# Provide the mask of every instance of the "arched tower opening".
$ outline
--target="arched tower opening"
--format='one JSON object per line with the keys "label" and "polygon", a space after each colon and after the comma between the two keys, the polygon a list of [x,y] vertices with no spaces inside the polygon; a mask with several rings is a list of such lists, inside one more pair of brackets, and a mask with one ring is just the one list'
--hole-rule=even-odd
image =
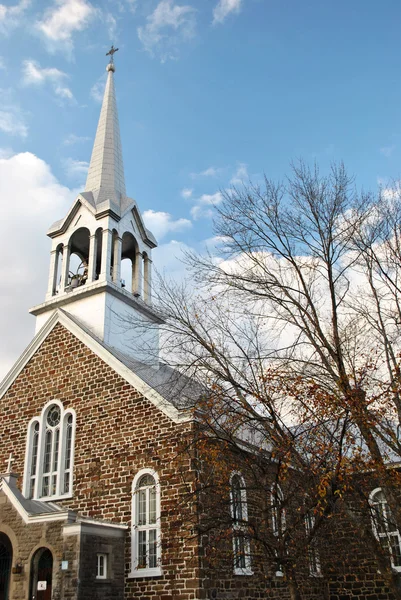
{"label": "arched tower opening", "polygon": [[142,272],[142,262],[140,259],[139,247],[135,238],[130,232],[125,232],[122,237],[121,264],[121,269],[122,277],[124,280],[126,289],[137,296],[141,296]]}
{"label": "arched tower opening", "polygon": [[85,284],[88,279],[89,256],[90,252],[90,233],[88,229],[83,227],[75,231],[71,237],[69,243],[69,261],[68,284],[73,289]]}
{"label": "arched tower opening", "polygon": [[56,249],[55,254],[56,252],[55,260],[54,273],[52,291],[52,295],[58,294],[60,290],[61,286],[61,282],[63,270],[63,256],[64,248],[63,244],[59,244]]}
{"label": "arched tower opening", "polygon": [[92,282],[98,280],[100,276],[102,263],[102,252],[103,230],[100,226],[91,238],[91,244],[89,258],[89,267],[88,271],[89,275],[89,282]]}

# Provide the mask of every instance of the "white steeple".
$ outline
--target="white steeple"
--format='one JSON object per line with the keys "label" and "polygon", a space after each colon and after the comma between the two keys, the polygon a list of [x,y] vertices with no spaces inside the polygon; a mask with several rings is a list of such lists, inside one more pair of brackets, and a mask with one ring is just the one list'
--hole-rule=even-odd
{"label": "white steeple", "polygon": [[114,63],[111,62],[107,67],[108,74],[106,86],[92,154],[85,188],[85,192],[92,192],[95,204],[98,205],[107,200],[112,200],[117,206],[121,206],[121,201],[125,198],[126,193],[120,133],[114,84],[114,74],[115,70]]}
{"label": "white steeple", "polygon": [[89,329],[104,343],[139,360],[153,363],[157,362],[158,348],[158,325],[162,321],[151,306],[151,252],[157,245],[155,238],[145,226],[136,201],[126,195],[121,144],[114,84],[114,68],[113,56],[117,49],[112,48],[109,53],[111,60],[107,68],[108,76],[85,189],[77,198],[64,218],[54,223],[48,232],[52,244],[48,288],[45,302],[29,311],[37,317],[37,331],[41,328],[57,308],[62,308]]}

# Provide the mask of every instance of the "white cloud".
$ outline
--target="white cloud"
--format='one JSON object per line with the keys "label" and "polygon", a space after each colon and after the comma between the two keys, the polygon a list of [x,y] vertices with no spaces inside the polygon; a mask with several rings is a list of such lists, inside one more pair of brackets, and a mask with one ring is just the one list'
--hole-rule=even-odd
{"label": "white cloud", "polygon": [[222,202],[223,196],[221,192],[217,192],[213,194],[204,194],[196,200],[196,204],[192,207],[191,211],[191,215],[194,220],[198,220],[200,218],[210,218],[213,216],[214,212],[211,207],[216,206]]}
{"label": "white cloud", "polygon": [[196,173],[194,172],[190,174],[190,178],[194,179],[202,177],[218,177],[223,171],[223,169],[217,167],[211,166],[206,169],[200,172]]}
{"label": "white cloud", "polygon": [[97,102],[101,103],[103,99],[106,82],[107,78],[107,74],[105,72],[96,82],[92,87],[90,91],[90,96]]}
{"label": "white cloud", "polygon": [[74,145],[79,143],[83,143],[87,141],[91,140],[91,138],[86,136],[78,136],[74,134],[70,134],[64,139],[63,144],[66,145]]}
{"label": "white cloud", "polygon": [[7,159],[14,155],[16,153],[11,149],[13,148],[6,148],[2,147],[4,148],[0,148],[0,159]]}
{"label": "white cloud", "polygon": [[222,170],[214,167],[210,167],[200,173],[201,176],[210,177],[214,177],[218,175],[221,171]]}
{"label": "white cloud", "polygon": [[152,56],[159,56],[163,63],[168,59],[177,59],[180,44],[194,37],[195,31],[195,17],[196,11],[192,6],[186,5],[180,6],[172,0],[161,0],[153,12],[147,18],[147,24],[137,30],[138,36],[144,47]]}
{"label": "white cloud", "polygon": [[28,128],[20,116],[15,111],[9,110],[0,110],[0,131],[10,135],[17,136],[24,138],[28,135]]}
{"label": "white cloud", "polygon": [[376,180],[380,189],[380,192],[384,199],[390,200],[401,197],[401,180],[391,180],[384,178],[380,177]]}
{"label": "white cloud", "polygon": [[221,192],[217,192],[213,194],[204,194],[198,199],[198,203],[202,205],[216,205],[220,204],[223,199],[222,193]]}
{"label": "white cloud", "polygon": [[0,198],[13,200],[2,202],[2,234],[0,238],[0,276],[2,283],[2,293],[0,297],[0,334],[2,342],[0,346],[0,377],[4,375],[33,336],[34,318],[27,313],[30,307],[45,300],[50,254],[50,249],[46,231],[53,222],[65,214],[76,193],[59,184],[46,163],[32,153],[23,153],[10,156],[0,151]]}
{"label": "white cloud", "polygon": [[219,0],[213,11],[213,24],[223,23],[226,18],[231,14],[237,14],[241,11],[242,0]]}
{"label": "white cloud", "polygon": [[74,97],[70,89],[66,87],[60,86],[56,86],[54,90],[57,96],[66,99],[73,101]]}
{"label": "white cloud", "polygon": [[62,83],[68,76],[65,72],[53,67],[42,68],[39,63],[33,60],[23,60],[22,70],[23,76],[22,83],[25,85],[45,85],[48,81],[52,85],[54,93],[62,99],[67,99],[71,101],[75,100],[71,90]]}
{"label": "white cloud", "polygon": [[56,0],[52,7],[47,9],[42,20],[36,23],[36,27],[48,43],[51,50],[59,49],[59,48],[71,51],[73,47],[73,33],[85,30],[99,11],[86,0]]}
{"label": "white cloud", "polygon": [[23,113],[14,99],[12,89],[0,89],[0,131],[9,135],[25,138],[28,133],[28,128],[25,122],[25,118]]}
{"label": "white cloud", "polygon": [[235,173],[231,179],[229,184],[236,185],[240,185],[244,183],[245,181],[249,179],[248,171],[247,170],[247,165],[244,163],[239,163]]}
{"label": "white cloud", "polygon": [[64,167],[66,173],[69,178],[80,183],[86,179],[87,172],[90,164],[86,161],[82,161],[71,158],[68,158],[63,161]]}
{"label": "white cloud", "polygon": [[25,85],[34,84],[40,84],[44,83],[48,80],[54,82],[58,82],[68,76],[65,73],[56,68],[44,68],[40,67],[39,63],[33,60],[25,60],[22,65],[23,77],[23,82]]}
{"label": "white cloud", "polygon": [[115,18],[111,13],[107,13],[104,19],[105,23],[106,23],[108,35],[109,39],[113,42],[116,40],[117,28],[117,22]]}
{"label": "white cloud", "polygon": [[391,156],[396,148],[395,144],[390,146],[387,146],[380,148],[380,153],[386,157],[388,158],[391,157]]}
{"label": "white cloud", "polygon": [[21,0],[16,5],[10,6],[4,4],[0,4],[0,32],[5,35],[9,34],[12,29],[18,26],[24,13],[31,3],[31,0]]}
{"label": "white cloud", "polygon": [[192,196],[193,190],[194,189],[189,188],[185,188],[181,191],[181,195],[184,199],[188,199]]}
{"label": "white cloud", "polygon": [[3,57],[0,56],[0,70],[6,70],[5,62]]}
{"label": "white cloud", "polygon": [[196,205],[191,208],[190,214],[195,221],[201,218],[211,218],[213,215],[213,210],[199,205]]}
{"label": "white cloud", "polygon": [[183,261],[183,256],[185,252],[194,250],[182,242],[180,242],[172,239],[170,242],[160,245],[153,251],[152,258],[155,270],[159,273],[163,273],[164,272],[176,282],[184,280],[187,275],[187,269]]}
{"label": "white cloud", "polygon": [[137,0],[127,0],[127,2],[128,6],[131,11],[131,12],[135,12],[137,7]]}
{"label": "white cloud", "polygon": [[143,214],[143,218],[147,228],[155,235],[156,239],[161,239],[168,233],[186,230],[192,227],[192,223],[189,219],[181,218],[174,221],[170,214],[162,211],[147,210]]}

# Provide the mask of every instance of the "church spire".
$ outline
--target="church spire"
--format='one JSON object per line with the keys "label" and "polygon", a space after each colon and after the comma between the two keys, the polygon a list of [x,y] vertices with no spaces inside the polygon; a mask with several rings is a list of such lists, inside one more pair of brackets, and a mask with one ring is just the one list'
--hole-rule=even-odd
{"label": "church spire", "polygon": [[114,84],[114,76],[115,68],[113,56],[117,50],[112,46],[111,50],[106,54],[110,56],[110,62],[107,66],[108,76],[99,120],[94,144],[86,183],[85,192],[92,192],[96,206],[107,200],[110,200],[120,206],[122,201],[126,194],[121,143]]}

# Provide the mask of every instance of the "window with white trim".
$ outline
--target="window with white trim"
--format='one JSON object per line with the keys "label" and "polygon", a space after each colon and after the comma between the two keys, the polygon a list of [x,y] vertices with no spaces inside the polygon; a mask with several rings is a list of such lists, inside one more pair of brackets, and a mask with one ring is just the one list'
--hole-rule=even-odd
{"label": "window with white trim", "polygon": [[160,519],[160,487],[157,473],[150,469],[144,469],[138,473],[134,479],[133,486],[132,519],[132,564],[131,577],[140,577],[161,575],[161,542]]}
{"label": "window with white trim", "polygon": [[247,522],[248,522],[248,517],[246,493],[246,485],[244,479],[240,473],[232,473],[230,480],[230,490],[231,510],[232,524],[233,546],[234,568],[234,574],[239,575],[249,575],[253,574],[251,568],[250,545]]}
{"label": "window with white trim", "polygon": [[107,554],[102,553],[98,553],[100,554],[97,554],[97,559],[96,578],[99,579],[107,579],[108,575],[108,558]]}
{"label": "window with white trim", "polygon": [[284,497],[281,489],[278,484],[273,484],[271,488],[270,496],[271,508],[271,512],[272,526],[273,534],[277,537],[285,532],[286,528],[286,517],[284,505]]}
{"label": "window with white trim", "polygon": [[372,518],[372,528],[376,537],[387,551],[389,553],[393,569],[397,571],[401,571],[401,537],[394,518],[393,517],[385,495],[381,488],[377,488],[370,494],[369,501]]}
{"label": "window with white trim", "polygon": [[[309,571],[311,576],[317,577],[321,577],[321,572],[320,555],[314,539],[310,539],[308,546],[308,551]],[[315,516],[312,511],[308,511],[305,516],[305,525],[306,533],[307,537],[309,537],[315,525]]]}
{"label": "window with white trim", "polygon": [[[284,506],[284,496],[280,486],[278,483],[274,483],[270,489],[270,493],[271,515],[273,536],[279,537],[286,532],[286,514]],[[277,569],[275,573],[276,577],[283,577],[283,567],[280,561],[277,549],[275,553]]]}
{"label": "window with white trim", "polygon": [[72,409],[65,410],[61,402],[57,401],[52,401],[45,406],[40,416],[31,420],[28,429],[24,483],[24,495],[29,498],[54,499],[54,498],[70,496],[72,492],[72,474],[75,428],[75,413]]}

